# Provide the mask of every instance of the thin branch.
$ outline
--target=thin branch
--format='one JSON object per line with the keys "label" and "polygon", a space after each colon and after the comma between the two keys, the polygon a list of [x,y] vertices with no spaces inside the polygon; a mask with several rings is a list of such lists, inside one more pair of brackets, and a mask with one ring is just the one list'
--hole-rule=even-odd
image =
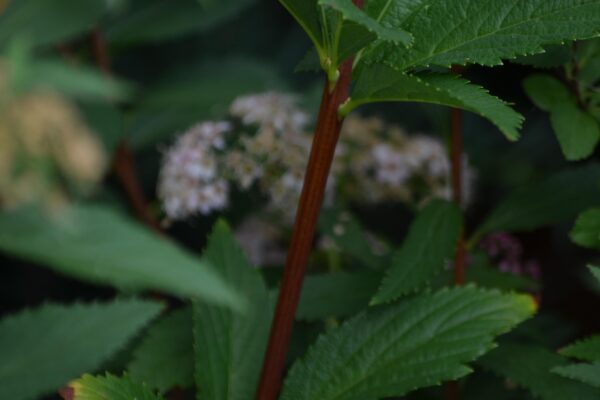
{"label": "thin branch", "polygon": [[[275,314],[256,398],[258,400],[276,400],[280,390],[288,347],[308,261],[313,244],[317,221],[323,201],[327,180],[331,167],[342,123],[338,115],[339,106],[348,98],[352,74],[353,59],[344,62],[340,68],[340,76],[333,90],[329,92],[329,82],[325,82],[318,119],[295,222],[281,285]],[[362,8],[362,0],[354,0],[357,6]]]}
{"label": "thin branch", "polygon": [[[147,201],[140,184],[135,166],[133,155],[126,140],[122,139],[113,157],[113,169],[120,183],[137,218],[143,223],[158,233],[162,233],[161,226],[148,210]],[[112,75],[112,71],[110,59],[107,46],[101,31],[97,28],[91,33],[91,44],[96,65],[108,76]]]}
{"label": "thin branch", "polygon": [[[450,122],[451,134],[450,147],[451,169],[452,197],[454,202],[461,206],[463,200],[462,196],[463,186],[463,111],[455,108],[451,108],[450,113]],[[456,247],[454,262],[454,285],[459,286],[465,284],[465,266],[466,254],[464,229],[460,234]],[[460,400],[460,390],[458,381],[451,381],[446,384],[443,397],[447,400]],[[453,67],[451,71],[457,74],[461,72],[460,67]]]}
{"label": "thin branch", "polygon": [[[463,111],[459,109],[453,108],[450,111],[451,141],[450,146],[451,169],[452,191],[453,201],[457,203],[459,207],[462,205],[463,179]],[[466,256],[464,230],[462,231],[457,244],[454,263],[454,281],[455,285],[462,285],[465,281],[465,260]],[[455,74],[461,71],[459,67],[453,67],[452,70]]]}

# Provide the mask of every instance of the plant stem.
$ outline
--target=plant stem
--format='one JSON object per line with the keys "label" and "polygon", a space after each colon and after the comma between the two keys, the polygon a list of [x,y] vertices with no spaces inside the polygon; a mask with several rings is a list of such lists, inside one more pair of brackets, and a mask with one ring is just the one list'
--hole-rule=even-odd
{"label": "plant stem", "polygon": [[[148,211],[147,202],[140,184],[135,166],[133,155],[126,140],[124,139],[120,141],[113,158],[113,169],[130,203],[137,218],[144,224],[158,233],[163,233],[160,225],[152,215]],[[101,31],[97,28],[91,33],[91,44],[95,61],[99,69],[108,76],[112,76],[112,70],[107,46]]]}
{"label": "plant stem", "polygon": [[[327,181],[343,121],[338,114],[339,107],[348,97],[352,74],[353,59],[348,59],[340,66],[338,79],[332,91],[329,90],[329,82],[325,82],[320,109],[305,178],[296,216],[291,240],[268,344],[256,397],[257,400],[274,400],[278,398],[288,348],[308,260],[313,244],[317,221],[323,200]],[[362,0],[353,0],[356,7],[362,7]]]}
{"label": "plant stem", "polygon": [[[450,113],[451,140],[450,145],[451,170],[452,192],[453,201],[461,208],[463,200],[462,196],[463,188],[463,111],[455,108],[451,108]],[[454,285],[462,285],[465,283],[465,262],[466,254],[464,229],[460,234],[456,249],[454,263]],[[452,72],[457,74],[462,72],[462,68],[454,65]]]}
{"label": "plant stem", "polygon": [[[451,134],[450,147],[451,169],[452,195],[453,200],[460,207],[462,203],[463,175],[463,111],[455,108],[450,108],[450,122]],[[459,286],[465,284],[465,262],[466,254],[464,228],[460,233],[455,252],[454,265],[454,285]],[[446,384],[443,397],[447,400],[459,400],[460,396],[459,384],[458,381],[451,381]],[[454,66],[451,71],[455,73],[460,73],[460,68]]]}
{"label": "plant stem", "polygon": [[[463,125],[463,114],[462,110],[452,108],[450,112],[451,132],[451,144],[450,148],[451,164],[452,193],[453,201],[461,206],[462,202],[463,176],[463,139],[462,135]],[[462,285],[465,281],[465,239],[463,230],[460,234],[456,250],[454,264],[454,281],[455,285]]]}

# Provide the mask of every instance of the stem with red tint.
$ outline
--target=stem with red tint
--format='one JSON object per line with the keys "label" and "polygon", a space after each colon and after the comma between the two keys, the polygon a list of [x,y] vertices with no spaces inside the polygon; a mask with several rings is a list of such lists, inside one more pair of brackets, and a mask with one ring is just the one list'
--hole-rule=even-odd
{"label": "stem with red tint", "polygon": [[[450,111],[451,140],[450,147],[451,169],[452,193],[453,201],[457,203],[459,207],[462,205],[463,180],[463,111],[459,109],[453,108]],[[465,281],[465,263],[466,255],[464,231],[462,231],[458,241],[455,255],[454,270],[454,281],[455,285],[462,285]],[[457,73],[461,72],[461,67],[453,67],[452,72]]]}
{"label": "stem with red tint", "polygon": [[[137,218],[143,223],[158,233],[163,232],[159,224],[148,211],[147,202],[140,184],[135,166],[134,159],[128,144],[126,140],[121,140],[113,157],[113,168],[120,183]],[[91,35],[91,44],[95,61],[99,69],[108,76],[112,75],[112,70],[109,56],[107,46],[101,31],[96,28]]]}
{"label": "stem with red tint", "polygon": [[[454,202],[460,207],[462,205],[463,173],[463,111],[455,108],[451,108],[450,113],[450,125],[451,131],[450,148],[451,170],[452,197]],[[455,252],[454,265],[454,285],[459,286],[465,284],[465,266],[466,254],[464,229],[460,233]],[[446,384],[444,394],[445,400],[458,400],[460,396],[458,381],[451,381]],[[458,67],[453,67],[451,72],[458,73],[462,70]]]}
{"label": "stem with red tint", "polygon": [[[452,193],[454,202],[461,206],[462,202],[463,174],[463,139],[462,135],[463,123],[463,114],[462,110],[452,108],[450,112],[451,132],[451,143],[450,147],[451,169]],[[456,250],[454,264],[454,283],[461,286],[465,281],[465,260],[466,256],[464,231],[461,231]]]}
{"label": "stem with red tint", "polygon": [[[317,124],[295,221],[291,240],[268,344],[256,397],[257,400],[276,400],[279,394],[288,347],[308,261],[313,244],[317,221],[323,201],[327,180],[331,167],[342,124],[338,112],[339,106],[347,100],[352,76],[352,58],[341,64],[339,78],[333,90],[329,91],[329,82],[325,82]],[[362,0],[354,0],[355,5],[362,8]]]}

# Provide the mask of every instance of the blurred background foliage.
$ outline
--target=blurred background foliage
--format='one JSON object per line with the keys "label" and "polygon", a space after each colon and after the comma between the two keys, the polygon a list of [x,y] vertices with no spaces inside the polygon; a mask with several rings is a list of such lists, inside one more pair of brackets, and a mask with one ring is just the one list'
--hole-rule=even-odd
{"label": "blurred background foliage", "polygon": [[[72,100],[80,114],[103,145],[109,165],[120,143],[127,143],[133,155],[141,187],[155,216],[161,213],[155,192],[162,151],[182,132],[197,121],[224,117],[232,100],[241,95],[269,90],[280,90],[298,94],[303,106],[314,114],[318,106],[323,79],[320,74],[294,71],[310,47],[309,41],[276,0],[0,0],[0,63],[10,94],[50,88]],[[568,45],[550,50],[548,59],[522,60],[496,68],[471,67],[463,73],[498,96],[511,102],[526,118],[521,140],[511,144],[488,122],[471,114],[465,114],[465,150],[477,174],[473,200],[467,212],[467,230],[473,229],[508,193],[564,170],[569,165],[594,163],[600,155],[596,152],[589,160],[567,164],[550,126],[549,116],[534,106],[523,91],[522,81],[544,63],[551,69],[570,58]],[[600,300],[587,283],[585,263],[598,258],[596,253],[576,246],[567,239],[574,221],[569,221],[517,235],[528,258],[538,259],[543,269],[541,316],[521,331],[555,347],[600,329],[600,318],[589,318],[600,310]],[[114,290],[83,284],[5,254],[1,255],[2,277],[0,284],[0,304],[2,315],[50,299],[59,301],[113,296]],[[448,140],[448,110],[440,106],[387,104],[361,108],[362,115],[376,115],[411,132],[421,132]],[[375,208],[353,209],[362,224],[397,245],[403,239],[411,216],[410,210],[398,204],[384,204]],[[194,252],[200,252],[217,215],[199,217],[170,227],[168,233]],[[92,194],[91,201],[131,212],[127,198],[113,168],[107,168],[102,185]],[[484,372],[476,385],[470,387],[466,398],[486,398],[485,392],[500,384]],[[292,347],[299,354],[317,331],[307,322],[301,324]],[[239,206],[224,213],[235,227],[252,203],[239,202]],[[280,270],[266,272],[274,283]],[[523,398],[513,392],[505,398]],[[553,187],[557,194],[564,188]]]}

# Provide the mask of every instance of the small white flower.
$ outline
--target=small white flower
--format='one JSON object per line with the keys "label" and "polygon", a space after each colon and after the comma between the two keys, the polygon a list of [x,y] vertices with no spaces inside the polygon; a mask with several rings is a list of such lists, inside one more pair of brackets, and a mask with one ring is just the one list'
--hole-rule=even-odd
{"label": "small white flower", "polygon": [[379,144],[372,149],[372,153],[375,163],[375,172],[377,181],[383,184],[396,185],[400,185],[411,175],[412,167],[402,153],[396,151],[386,144]]}
{"label": "small white flower", "polygon": [[297,108],[295,97],[275,92],[268,92],[266,93],[256,94],[239,97],[234,101],[230,108],[231,115],[241,119],[243,124],[250,125],[257,125],[261,128],[265,128],[270,127],[280,131],[290,130],[301,131],[308,122],[308,114]]}
{"label": "small white flower", "polygon": [[166,153],[163,160],[163,164],[159,175],[158,190],[158,196],[163,202],[166,215],[173,220],[179,220],[198,213],[206,215],[216,210],[220,210],[228,206],[229,188],[228,182],[219,177],[219,163],[215,150],[223,148],[224,144],[224,134],[232,128],[228,122],[205,122],[194,126],[184,133]]}

